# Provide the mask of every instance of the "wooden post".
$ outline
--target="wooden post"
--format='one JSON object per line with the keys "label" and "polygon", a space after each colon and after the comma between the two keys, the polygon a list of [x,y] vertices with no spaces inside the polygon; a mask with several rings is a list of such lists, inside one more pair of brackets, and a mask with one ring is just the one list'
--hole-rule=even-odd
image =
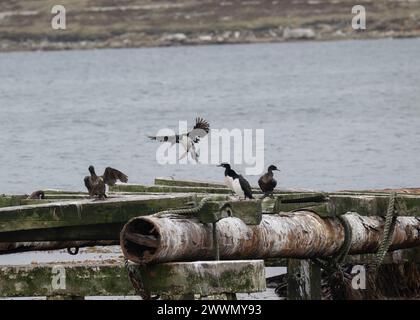
{"label": "wooden post", "polygon": [[289,259],[288,263],[287,274],[288,286],[287,295],[288,299],[293,300],[321,300],[321,270],[319,266],[315,264],[310,260]]}

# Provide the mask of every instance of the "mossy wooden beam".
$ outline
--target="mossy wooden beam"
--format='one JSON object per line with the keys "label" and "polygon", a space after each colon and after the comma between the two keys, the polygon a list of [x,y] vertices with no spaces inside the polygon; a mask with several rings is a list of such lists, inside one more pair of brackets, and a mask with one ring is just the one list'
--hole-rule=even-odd
{"label": "mossy wooden beam", "polygon": [[79,193],[69,193],[71,194],[63,193],[45,193],[45,199],[28,199],[28,195],[0,195],[0,208],[3,207],[16,206],[32,204],[51,203],[49,202],[77,199],[85,199],[89,198],[89,194]]}
{"label": "mossy wooden beam", "polygon": [[22,266],[0,266],[0,297],[30,297],[34,296],[61,297],[68,300],[72,297],[97,296],[118,296],[135,295],[134,290],[123,263],[86,263],[80,264],[38,264]]}
{"label": "mossy wooden beam", "polygon": [[123,224],[132,218],[141,215],[148,215],[171,208],[187,207],[194,197],[187,195],[175,194],[177,195],[140,195],[127,197],[109,198],[103,201],[94,200],[67,201],[60,203],[56,203],[0,208],[0,241],[4,242],[17,241],[33,241],[86,240],[93,239],[104,240],[119,239],[119,231]]}
{"label": "mossy wooden beam", "polygon": [[[391,252],[388,252],[385,256],[382,264],[401,264],[405,263],[410,262],[420,263],[420,247],[416,247],[416,248],[396,250]],[[345,260],[345,263],[352,264],[368,264],[373,262],[377,258],[375,254],[358,254],[356,255],[348,255]]]}
{"label": "mossy wooden beam", "polygon": [[145,290],[151,294],[164,295],[168,297],[180,295],[197,294],[204,296],[229,293],[243,293],[260,292],[266,290],[265,272],[263,260],[234,260],[230,261],[208,261],[188,262],[168,263],[142,266],[132,263],[129,264],[129,268],[133,273],[135,278],[142,282]]}
{"label": "mossy wooden beam", "polygon": [[[348,212],[356,212],[361,215],[366,216],[385,216],[387,212],[389,201],[389,196],[367,195],[329,195],[329,201],[320,205],[314,206],[310,208],[322,216],[335,216],[344,214]],[[397,209],[397,214],[400,216],[420,216],[420,196],[416,195],[399,195],[396,197]]]}
{"label": "mossy wooden beam", "polygon": [[214,187],[199,187],[177,186],[152,186],[132,184],[121,184],[110,187],[110,191],[115,192],[121,192],[144,193],[199,193],[206,194],[204,193],[221,194],[231,194],[231,192],[228,188]]}
{"label": "mossy wooden beam", "polygon": [[286,212],[310,207],[319,205],[328,201],[328,195],[324,193],[314,192],[308,192],[304,193],[298,192],[300,193],[278,194],[272,197],[265,197],[262,201],[262,207],[263,213],[273,213]]}
{"label": "mossy wooden beam", "polygon": [[[183,186],[171,185],[159,185],[151,186],[136,184],[121,184],[110,187],[110,192],[143,193],[175,193],[179,192],[184,193],[197,193],[204,194],[208,193],[215,194],[232,194],[232,191],[226,187],[222,185],[210,186],[189,186],[181,185]],[[287,191],[278,189],[274,191],[274,195],[282,195],[295,194],[295,191]],[[257,195],[261,195],[262,191],[258,188],[252,188],[253,194]],[[302,194],[304,192],[299,191],[298,194]],[[309,192],[306,194],[313,194],[313,192]]]}
{"label": "mossy wooden beam", "polygon": [[4,195],[0,195],[0,209],[1,207],[5,207],[21,205],[22,200],[23,200],[27,198],[27,195],[6,195],[2,194]]}
{"label": "mossy wooden beam", "polygon": [[[0,255],[5,254],[24,252],[31,251],[40,251],[55,250],[71,248],[89,247],[98,246],[105,246],[118,245],[120,241],[116,240],[93,240],[61,241],[47,241],[15,242],[17,241],[9,242],[0,242]],[[116,233],[119,231],[117,229]]]}
{"label": "mossy wooden beam", "polygon": [[154,180],[155,185],[166,186],[175,186],[192,187],[196,187],[217,188],[226,188],[226,185],[222,183],[210,182],[206,182],[190,180],[177,180],[170,178],[163,177],[159,177]]}
{"label": "mossy wooden beam", "polygon": [[88,195],[88,193],[84,191],[74,191],[68,190],[50,189],[43,189],[44,193],[47,194],[54,194],[58,195],[62,194],[67,195],[73,194],[74,195]]}
{"label": "mossy wooden beam", "polygon": [[[193,187],[216,188],[226,188],[226,184],[215,182],[206,182],[191,180],[183,180],[173,179],[169,177],[159,177],[155,179],[155,185],[166,186],[176,186]],[[287,194],[290,193],[306,193],[304,192],[310,193],[314,191],[309,191],[289,189],[275,189],[274,194],[281,193]],[[257,193],[261,193],[261,190],[257,187],[253,187],[252,190]]]}
{"label": "mossy wooden beam", "polygon": [[420,188],[403,188],[391,189],[387,189],[359,190],[347,190],[339,191],[336,193],[345,194],[380,194],[389,195],[389,194],[394,192],[398,194],[405,194],[420,195]]}

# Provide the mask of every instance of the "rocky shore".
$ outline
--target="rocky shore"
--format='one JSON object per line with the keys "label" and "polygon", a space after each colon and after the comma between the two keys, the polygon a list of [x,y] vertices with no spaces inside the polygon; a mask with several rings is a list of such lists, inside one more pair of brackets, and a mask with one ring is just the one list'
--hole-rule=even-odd
{"label": "rocky shore", "polygon": [[326,40],[416,37],[420,36],[420,0],[391,0],[359,1],[366,9],[366,30],[355,30],[350,26],[354,15],[351,11],[355,1],[343,0],[305,0],[273,1],[261,0],[249,1],[243,0],[221,1],[192,1],[184,0],[173,2],[138,0],[107,1],[103,0],[80,0],[64,4],[66,11],[66,30],[53,30],[51,26],[51,1],[43,0],[34,2],[19,0],[5,0],[0,3],[0,51],[111,48],[214,44],[279,42],[305,40]]}

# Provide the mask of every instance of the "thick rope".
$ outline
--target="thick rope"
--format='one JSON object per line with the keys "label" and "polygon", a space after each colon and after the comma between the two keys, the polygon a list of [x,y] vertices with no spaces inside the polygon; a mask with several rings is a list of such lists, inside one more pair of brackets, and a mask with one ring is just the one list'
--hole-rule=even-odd
{"label": "thick rope", "polygon": [[347,256],[352,244],[352,229],[347,219],[344,215],[340,215],[337,217],[344,229],[344,241],[338,252],[334,258],[335,262],[338,264],[342,264]]}
{"label": "thick rope", "polygon": [[376,276],[379,268],[383,262],[384,258],[388,251],[391,243],[395,227],[397,218],[395,214],[396,194],[394,191],[390,196],[387,212],[385,219],[383,235],[382,236],[379,247],[372,266],[375,276]]}
{"label": "thick rope", "polygon": [[167,216],[178,215],[183,215],[192,216],[200,212],[200,211],[208,201],[212,199],[212,197],[204,197],[196,206],[192,208],[172,209],[162,211],[152,215],[152,216],[157,217]]}

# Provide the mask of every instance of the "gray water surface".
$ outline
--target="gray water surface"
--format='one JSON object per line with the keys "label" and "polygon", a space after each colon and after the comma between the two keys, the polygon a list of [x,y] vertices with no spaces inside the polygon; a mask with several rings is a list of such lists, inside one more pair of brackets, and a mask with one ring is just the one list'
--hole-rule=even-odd
{"label": "gray water surface", "polygon": [[[90,164],[95,164],[100,172],[109,165],[120,169],[128,174],[130,182],[151,183],[156,176],[173,176],[177,178],[222,181],[223,171],[211,165],[192,166],[182,165],[160,166],[155,159],[157,143],[148,140],[146,136],[166,127],[178,130],[178,119],[192,121],[197,115],[208,119],[212,128],[242,128],[265,129],[265,163],[276,163],[281,169],[279,180],[280,187],[328,190],[352,188],[420,187],[420,39],[384,40],[266,44],[79,51],[0,53],[0,193],[27,193],[40,188],[84,189],[83,179]],[[249,180],[254,184],[258,177],[252,176]],[[244,167],[236,166],[242,173]]]}

